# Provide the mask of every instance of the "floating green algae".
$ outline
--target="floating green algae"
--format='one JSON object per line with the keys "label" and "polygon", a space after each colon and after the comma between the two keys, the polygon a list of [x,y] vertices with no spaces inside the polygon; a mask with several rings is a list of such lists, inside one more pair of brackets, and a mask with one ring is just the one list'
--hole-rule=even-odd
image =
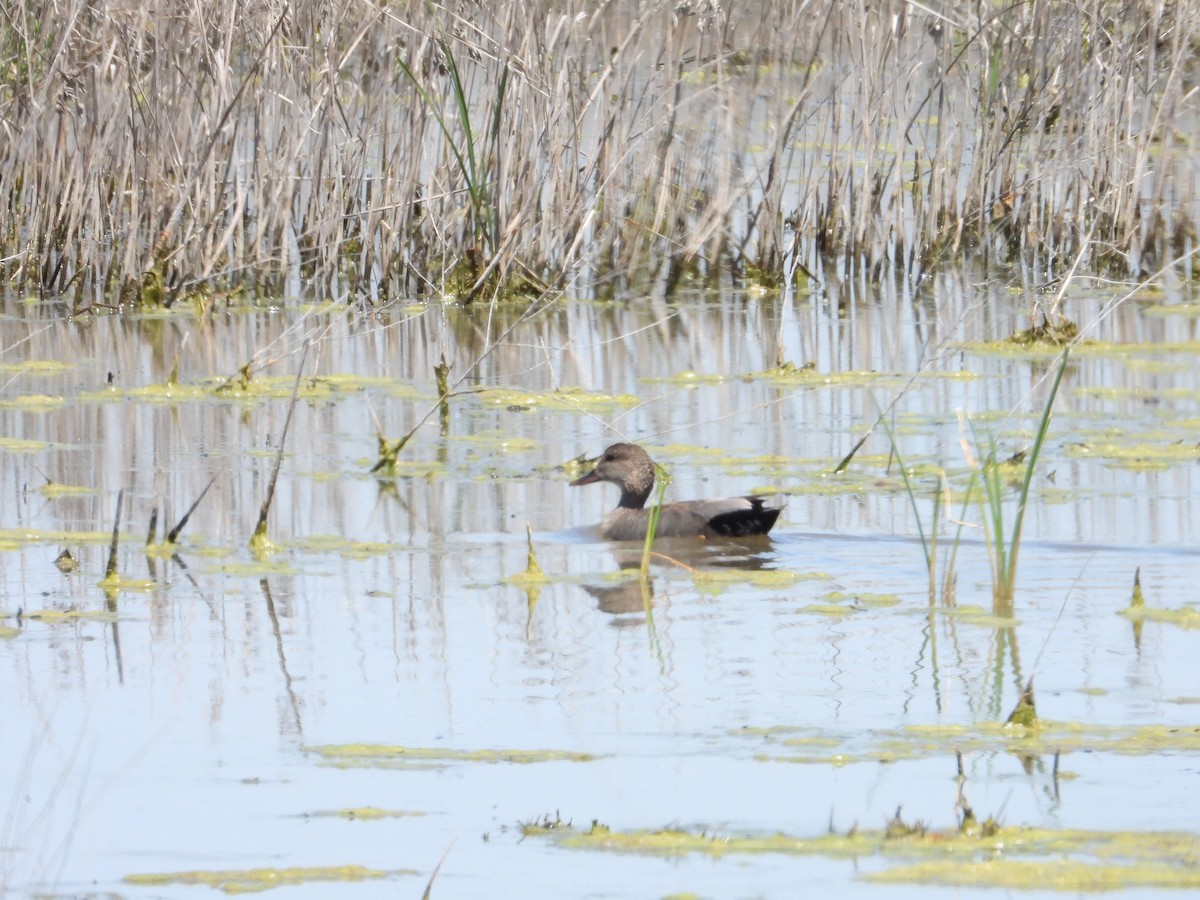
{"label": "floating green algae", "polygon": [[[274,561],[265,558],[253,561],[229,560],[205,568],[206,574],[223,574],[238,578],[259,578],[270,575],[296,575],[296,569],[287,562],[279,561]],[[267,541],[264,553],[268,555],[279,551],[279,548]]]}
{"label": "floating green algae", "polygon": [[338,866],[275,868],[263,868],[243,870],[198,870],[168,873],[136,873],[125,876],[124,883],[140,886],[162,886],[173,884],[202,885],[218,889],[228,894],[255,893],[279,887],[300,885],[316,882],[339,882],[346,883],[389,878],[399,875],[417,875],[413,870],[377,870],[355,865]]}
{"label": "floating green algae", "polygon": [[831,618],[843,618],[854,614],[857,610],[852,606],[829,603],[822,604],[808,604],[797,609],[797,613],[812,615],[819,615]]}
{"label": "floating green algae", "polygon": [[991,611],[975,605],[967,604],[937,609],[938,614],[964,624],[975,625],[992,628],[1011,628],[1020,624],[1019,620],[1010,616],[1000,616]]}
{"label": "floating green algae", "polygon": [[[962,754],[1004,752],[1024,757],[1047,756],[1077,752],[1102,752],[1133,756],[1166,753],[1200,753],[1200,726],[1176,726],[1154,725],[1137,727],[1109,726],[1041,720],[1028,727],[997,722],[987,722],[972,726],[955,725],[909,726],[888,731],[870,731],[841,736],[795,728],[742,729],[734,733],[756,738],[765,746],[756,757],[763,761],[839,765],[901,761]],[[823,739],[814,745],[813,736]]]}
{"label": "floating green algae", "polygon": [[9,373],[25,373],[41,375],[56,375],[64,373],[72,369],[75,365],[58,360],[26,360],[18,363],[0,363],[0,372]]}
{"label": "floating green algae", "polygon": [[352,540],[340,535],[313,535],[286,542],[286,547],[306,553],[319,554],[335,554],[345,559],[362,560],[410,549],[402,545],[383,542],[363,541]]}
{"label": "floating green algae", "polygon": [[147,579],[126,578],[118,575],[111,577],[106,577],[96,585],[107,591],[128,591],[149,592],[162,587],[158,582]]}
{"label": "floating green algae", "polygon": [[367,806],[368,807],[346,808],[337,810],[319,811],[308,814],[313,817],[326,817],[341,818],[354,821],[370,821],[397,818],[419,817],[424,816],[424,812],[417,811],[391,810]]}
{"label": "floating green algae", "polygon": [[1170,624],[1189,630],[1200,630],[1200,611],[1193,607],[1183,607],[1175,609],[1167,609],[1144,606],[1131,606],[1130,608],[1120,610],[1118,614],[1126,617],[1136,622],[1149,621]]}
{"label": "floating green algae", "polygon": [[78,496],[98,493],[98,490],[94,488],[83,486],[61,484],[56,482],[48,482],[37,490],[41,495],[48,499],[54,499],[65,496]]}
{"label": "floating green algae", "polygon": [[78,392],[75,399],[86,402],[102,402],[125,399],[155,403],[173,403],[203,400],[238,402],[290,398],[295,388],[299,399],[310,401],[328,400],[370,389],[381,390],[389,395],[412,399],[430,396],[428,392],[393,378],[363,376],[351,374],[334,374],[301,378],[297,389],[295,375],[268,375],[241,372],[229,377],[206,377],[190,384],[172,381],[123,388],[117,385],[109,385],[99,390]]}
{"label": "floating green algae", "polygon": [[902,602],[898,594],[859,592],[849,594],[838,591],[827,593],[824,599],[828,601],[840,603],[844,601],[849,601],[857,606],[875,608],[890,608],[898,605]]}
{"label": "floating green algae", "polygon": [[782,569],[767,569],[753,570],[731,567],[721,568],[696,569],[691,572],[691,578],[697,588],[709,593],[719,592],[724,586],[744,584],[763,589],[780,589],[789,587],[804,579],[820,576],[805,575]]}
{"label": "floating green algae", "polygon": [[1163,470],[1175,465],[1200,461],[1200,444],[1183,438],[1167,439],[1160,443],[1154,443],[1146,440],[1143,432],[1137,441],[1123,442],[1118,440],[1077,442],[1068,446],[1066,450],[1068,457],[1097,458],[1126,469],[1137,470]]}
{"label": "floating green algae", "polygon": [[487,452],[505,455],[532,452],[536,450],[542,445],[540,441],[499,430],[477,431],[468,435],[455,435],[448,438],[458,445],[483,447]]}
{"label": "floating green algae", "polygon": [[1037,861],[999,859],[974,861],[952,860],[927,862],[899,867],[863,876],[865,880],[878,883],[930,884],[942,886],[975,887],[1024,890],[1052,890],[1073,892],[1123,890],[1142,887],[1169,888],[1200,888],[1200,870],[1183,862],[1156,863],[1150,862],[1138,865],[1111,865],[1068,859]]}
{"label": "floating green algae", "polygon": [[0,437],[0,450],[6,451],[12,453],[31,453],[43,451],[49,448],[50,444],[42,441],[27,439],[22,439],[7,437]]}
{"label": "floating green algae", "polygon": [[784,363],[774,368],[746,375],[744,380],[749,380],[788,385],[802,385],[822,388],[831,387],[889,387],[900,388],[908,384],[913,380],[911,375],[865,371],[818,372],[815,365],[809,364],[798,367],[790,363]]}
{"label": "floating green algae", "polygon": [[52,624],[56,623],[85,620],[90,621],[102,621],[107,622],[116,621],[116,615],[112,612],[105,610],[85,610],[72,607],[67,609],[59,610],[51,609],[30,611],[23,613],[23,618]]}
{"label": "floating green algae", "polygon": [[641,401],[633,395],[585,391],[577,388],[564,388],[553,392],[536,392],[507,389],[486,389],[473,392],[481,401],[490,405],[504,407],[511,410],[540,409],[560,411],[589,411],[636,406]]}
{"label": "floating green algae", "polygon": [[[726,834],[670,828],[615,831],[597,822],[585,831],[555,821],[552,828],[537,824],[522,826],[524,835],[550,838],[565,848],[671,857],[699,854],[715,857],[768,853],[862,859],[872,857],[930,860],[869,875],[870,880],[980,886],[1041,887],[1064,890],[1150,886],[1200,886],[1200,871],[1193,865],[1200,850],[1200,835],[1176,832],[1127,832],[1047,829],[999,826],[938,831],[924,826],[853,831],[806,837],[784,834]],[[1056,857],[1051,860],[1015,860],[1019,857]],[[1062,878],[1054,877],[1054,867],[1061,867]],[[1122,865],[1113,865],[1109,859],[1122,859]]]}
{"label": "floating green algae", "polygon": [[526,764],[563,761],[586,762],[598,758],[592,754],[567,751],[506,749],[488,750],[458,750],[446,748],[421,748],[396,745],[347,744],[310,746],[306,749],[321,756],[327,764],[343,767],[404,767],[409,764],[445,764],[459,762],[509,763]]}
{"label": "floating green algae", "polygon": [[386,473],[382,471],[371,474],[371,470],[377,460],[363,459],[357,460],[357,464],[362,468],[365,477],[369,475],[380,480],[393,478],[402,479],[420,479],[431,483],[448,475],[448,468],[444,463],[428,460],[417,460],[398,458],[387,465]]}
{"label": "floating green algae", "polygon": [[[991,341],[968,341],[956,345],[966,353],[978,356],[1023,358],[1036,359],[1062,356],[1063,344],[1048,340],[1015,341],[1009,338]],[[1120,356],[1127,352],[1125,345],[1088,341],[1081,341],[1072,345],[1071,355],[1076,358],[1083,356]]]}
{"label": "floating green algae", "polygon": [[101,543],[106,544],[111,541],[111,532],[86,532],[50,531],[31,529],[0,529],[0,549],[16,549],[33,543],[52,543],[56,544],[79,543]]}
{"label": "floating green algae", "polygon": [[1146,316],[1182,316],[1193,317],[1200,316],[1200,303],[1183,302],[1170,304],[1156,303],[1149,303],[1139,308],[1140,314]]}
{"label": "floating green algae", "polygon": [[699,373],[689,370],[685,370],[666,377],[651,378],[643,379],[648,383],[670,384],[680,387],[722,384],[738,377],[712,373]]}
{"label": "floating green algae", "polygon": [[66,402],[64,397],[55,395],[28,394],[6,397],[0,400],[0,407],[24,410],[30,412],[46,412],[63,407]]}

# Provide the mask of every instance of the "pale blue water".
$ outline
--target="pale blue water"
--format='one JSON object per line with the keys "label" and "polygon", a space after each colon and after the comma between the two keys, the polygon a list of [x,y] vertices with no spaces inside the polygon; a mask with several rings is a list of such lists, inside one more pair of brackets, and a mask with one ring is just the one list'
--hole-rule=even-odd
{"label": "pale blue water", "polygon": [[[1065,311],[1095,337],[1139,346],[1122,357],[1078,355],[1067,372],[1027,518],[1015,608],[1019,624],[1010,633],[937,615],[929,631],[927,585],[915,521],[879,429],[845,476],[829,473],[923,362],[931,366],[897,404],[896,433],[908,464],[964,466],[956,410],[985,414],[1009,453],[1033,430],[1050,361],[965,353],[956,342],[1025,328],[1019,297],[948,278],[925,306],[862,295],[791,301],[734,296],[667,305],[566,303],[516,329],[460,387],[571,388],[637,396],[637,404],[517,409],[477,392],[454,397],[446,436],[434,414],[406,451],[403,477],[377,481],[374,415],[388,438],[399,438],[434,402],[433,368],[444,349],[456,378],[485,347],[486,314],[433,306],[418,312],[219,313],[201,329],[190,317],[66,322],[52,310],[10,306],[0,324],[0,435],[33,442],[0,448],[1,624],[18,630],[0,641],[4,707],[0,794],[5,800],[0,885],[15,894],[113,892],[129,897],[199,896],[206,887],[123,885],[128,873],[351,864],[419,872],[379,882],[280,888],[284,896],[418,896],[444,853],[432,896],[760,896],[813,892],[924,897],[928,887],[881,888],[855,879],[897,861],[768,855],[665,859],[574,851],[519,834],[519,823],[557,814],[583,828],[595,818],[615,829],[682,827],[734,834],[880,828],[895,811],[952,830],[958,789],[954,751],[886,764],[869,760],[901,726],[968,724],[1004,719],[1032,674],[1042,717],[1091,725],[1197,725],[1196,632],[1148,622],[1138,643],[1123,616],[1137,569],[1151,605],[1196,606],[1196,461],[1189,457],[1143,472],[1088,449],[1130,433],[1151,448],[1193,442],[1200,392],[1194,353],[1195,318],[1144,313],[1128,303],[1101,318],[1103,298],[1081,294]],[[698,584],[681,568],[658,568],[652,617],[613,590],[619,554],[582,531],[616,501],[610,488],[571,489],[559,464],[620,437],[642,441],[674,472],[673,498],[782,488],[789,503],[772,541],[742,563],[801,576],[789,585]],[[966,754],[964,790],[976,812],[1015,825],[1197,831],[1196,757],[1169,753],[1130,758],[1104,751],[1064,754],[1057,798],[1048,757],[1027,771],[1007,753]],[[261,377],[294,375],[303,338],[312,340],[305,374],[383,378],[298,404],[270,524],[280,571],[258,569],[246,550],[286,415],[289,381],[272,398],[167,400],[124,392],[164,382],[178,352],[183,386],[230,375],[251,358],[271,363]],[[538,749],[592,752],[593,762],[454,762],[407,768],[332,768],[310,747],[359,742],[461,750]],[[22,540],[26,531],[110,531],[117,489],[127,489],[121,573],[155,583],[119,594],[115,618],[38,622],[35,609],[103,611],[104,541]],[[153,505],[172,524],[215,474],[218,479],[184,533],[178,564],[140,552]],[[958,556],[958,603],[991,607],[983,536],[970,528]],[[868,370],[887,377],[828,385],[737,377],[772,367],[778,344],[789,361],[832,374]],[[844,766],[785,761],[822,748],[786,746],[753,730],[770,726],[837,741],[860,760]],[[543,569],[557,577],[535,597],[503,580],[525,569],[528,522]],[[365,805],[420,815],[353,822],[317,813]],[[838,592],[864,601],[837,619],[803,610]],[[38,492],[46,478],[91,492],[49,499]],[[79,571],[63,576],[51,563],[65,546],[80,558]],[[357,553],[306,538],[385,543]],[[28,360],[64,360],[61,370],[25,371]]]}

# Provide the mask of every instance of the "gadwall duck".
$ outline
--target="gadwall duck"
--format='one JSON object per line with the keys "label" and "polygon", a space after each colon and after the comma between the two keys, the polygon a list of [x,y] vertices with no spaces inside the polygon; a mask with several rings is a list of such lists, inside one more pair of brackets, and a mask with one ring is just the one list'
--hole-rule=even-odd
{"label": "gadwall duck", "polygon": [[[610,540],[642,540],[646,537],[651,510],[644,508],[655,484],[655,466],[648,454],[639,446],[629,443],[617,443],[607,448],[600,457],[592,472],[571,482],[572,487],[608,481],[620,487],[622,494],[617,508],[607,515],[600,526],[603,537]],[[669,503],[662,505],[655,536],[666,537],[739,537],[768,534],[780,513],[782,508],[765,506],[764,498],[755,496],[710,500],[699,500]]]}

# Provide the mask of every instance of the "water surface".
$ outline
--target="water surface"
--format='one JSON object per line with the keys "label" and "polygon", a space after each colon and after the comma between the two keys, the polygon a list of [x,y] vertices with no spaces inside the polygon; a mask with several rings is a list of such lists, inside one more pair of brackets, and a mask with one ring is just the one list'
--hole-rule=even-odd
{"label": "water surface", "polygon": [[[892,432],[917,485],[926,529],[935,470],[965,471],[963,413],[1007,455],[1029,444],[1056,357],[994,352],[965,343],[1002,338],[1028,326],[1025,300],[994,276],[943,275],[920,300],[833,282],[809,297],[691,294],[672,304],[566,301],[518,323],[519,309],[309,307],[69,319],[53,305],[9,304],[0,323],[0,519],[4,600],[0,654],[5,700],[0,788],[8,799],[0,884],[15,893],[195,896],[205,888],[124,884],[132,873],[359,865],[395,873],[383,881],[281,888],[301,896],[419,896],[441,857],[433,897],[521,891],[530,896],[784,896],[803,884],[848,895],[924,896],[926,886],[882,888],[859,879],[898,860],[786,854],[662,857],[573,850],[520,834],[520,824],[549,817],[624,830],[672,827],[730,835],[879,829],[896,813],[952,832],[958,819],[957,736],[910,755],[896,749],[914,727],[982,726],[1005,718],[1032,676],[1041,717],[1081,727],[1196,726],[1195,630],[1125,619],[1136,571],[1151,607],[1196,609],[1197,319],[1175,293],[1151,306],[1085,286],[1071,292],[1065,311],[1099,345],[1077,350],[1067,370],[1026,516],[1013,624],[931,610],[919,529],[884,428],[877,428],[843,475],[831,472],[895,398]],[[1035,827],[1197,832],[1196,750],[1122,753],[1091,748],[1027,759],[997,749],[964,751],[962,790],[979,817]],[[672,472],[671,498],[780,490],[788,505],[769,543],[671,549],[684,565],[656,564],[649,608],[638,585],[618,578],[629,549],[598,542],[587,530],[616,501],[613,488],[570,489],[563,463],[621,438],[641,442]],[[957,604],[992,612],[987,550],[974,506],[957,555]],[[305,342],[304,375],[268,528],[278,552],[259,560],[246,547],[269,479]],[[497,751],[497,758],[331,762],[319,748],[350,743],[457,752]],[[214,476],[172,559],[142,552],[152,509],[173,525]],[[144,582],[107,597],[100,588],[118,490],[125,489],[120,574]],[[378,432],[395,441],[432,410],[388,478],[374,476]],[[460,385],[440,416],[433,370],[443,355]],[[506,582],[527,567],[526,525],[548,584]],[[763,374],[783,362],[814,365],[816,377]],[[589,755],[513,763],[507,750]],[[328,813],[367,806],[405,815],[351,818]],[[214,390],[250,362],[249,389]],[[64,575],[52,563],[67,548],[80,566]]]}

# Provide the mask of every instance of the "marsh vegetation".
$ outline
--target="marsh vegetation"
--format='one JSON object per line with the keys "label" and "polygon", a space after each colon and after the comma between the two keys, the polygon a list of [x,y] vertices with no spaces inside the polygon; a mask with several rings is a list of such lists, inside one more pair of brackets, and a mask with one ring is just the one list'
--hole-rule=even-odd
{"label": "marsh vegetation", "polygon": [[914,5],[897,2],[624,3],[375,4],[361,0],[292,3],[91,3],[84,0],[20,0],[0,23],[0,274],[17,291],[71,296],[77,305],[129,302],[170,306],[182,296],[293,295],[380,300],[444,293],[461,298],[505,296],[560,287],[608,296],[633,284],[668,293],[684,278],[782,283],[801,273],[899,275],[913,282],[965,256],[1023,264],[1033,284],[1052,282],[1074,268],[1123,275],[1151,271],[1191,253],[1195,244],[1197,147],[1192,99],[1200,6],[1194,1]]}

